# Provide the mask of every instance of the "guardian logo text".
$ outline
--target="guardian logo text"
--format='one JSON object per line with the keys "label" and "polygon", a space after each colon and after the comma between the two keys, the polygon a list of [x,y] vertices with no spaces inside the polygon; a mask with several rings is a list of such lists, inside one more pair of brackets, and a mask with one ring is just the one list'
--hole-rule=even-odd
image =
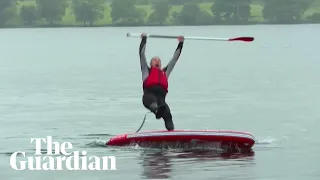
{"label": "guardian logo text", "polygon": [[[93,156],[87,156],[87,151],[72,151],[73,145],[69,142],[65,142],[61,143],[53,141],[51,136],[44,138],[31,138],[31,143],[35,143],[35,153],[31,156],[26,156],[26,152],[20,151],[15,152],[11,155],[10,160],[10,166],[15,170],[116,170],[116,158],[113,156],[105,156],[101,157]],[[47,149],[46,153],[40,152],[44,144],[46,145]]]}

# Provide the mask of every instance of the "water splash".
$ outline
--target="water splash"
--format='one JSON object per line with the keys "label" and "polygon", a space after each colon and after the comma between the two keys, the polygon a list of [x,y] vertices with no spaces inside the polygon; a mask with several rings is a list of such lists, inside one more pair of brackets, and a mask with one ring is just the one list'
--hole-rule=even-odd
{"label": "water splash", "polygon": [[276,139],[272,138],[265,138],[267,139],[257,140],[255,144],[260,145],[268,144],[272,144],[276,142]]}
{"label": "water splash", "polygon": [[87,147],[91,148],[102,147],[106,147],[106,142],[108,141],[100,139],[96,139],[96,140],[85,145]]}

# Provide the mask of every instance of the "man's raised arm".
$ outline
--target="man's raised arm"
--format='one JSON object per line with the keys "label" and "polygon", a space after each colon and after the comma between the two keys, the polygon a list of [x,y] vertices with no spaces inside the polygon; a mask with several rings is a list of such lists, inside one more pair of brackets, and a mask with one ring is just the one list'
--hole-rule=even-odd
{"label": "man's raised arm", "polygon": [[181,36],[178,37],[179,43],[176,49],[172,58],[169,62],[167,66],[165,68],[166,74],[168,78],[169,76],[174,68],[174,67],[176,63],[179,59],[180,55],[182,51],[184,40],[185,39]]}
{"label": "man's raised arm", "polygon": [[147,78],[149,74],[149,70],[148,65],[146,59],[145,53],[147,38],[143,33],[141,36],[141,42],[139,47],[139,51],[140,63],[142,75],[142,81],[143,81]]}

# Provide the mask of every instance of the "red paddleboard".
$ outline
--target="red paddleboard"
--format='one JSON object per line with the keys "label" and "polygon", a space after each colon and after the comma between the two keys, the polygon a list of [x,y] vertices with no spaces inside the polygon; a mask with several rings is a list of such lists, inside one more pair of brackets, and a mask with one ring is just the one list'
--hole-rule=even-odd
{"label": "red paddleboard", "polygon": [[149,142],[152,143],[159,143],[178,142],[182,143],[195,142],[213,142],[225,144],[231,144],[229,143],[237,144],[238,147],[250,148],[254,145],[255,141],[254,136],[249,133],[243,132],[232,131],[218,130],[177,130],[173,131],[155,131],[143,132],[127,134],[118,135],[110,139],[105,145],[112,146],[123,146],[132,145],[133,143],[138,144]]}

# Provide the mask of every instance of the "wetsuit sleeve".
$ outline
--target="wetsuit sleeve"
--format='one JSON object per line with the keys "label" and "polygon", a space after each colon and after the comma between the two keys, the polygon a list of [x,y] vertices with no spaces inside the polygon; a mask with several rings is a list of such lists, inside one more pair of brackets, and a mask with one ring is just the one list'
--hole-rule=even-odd
{"label": "wetsuit sleeve", "polygon": [[167,66],[163,69],[167,72],[166,73],[167,76],[168,78],[171,73],[175,65],[179,58],[182,51],[183,46],[183,42],[179,42],[179,43],[176,49],[172,58],[169,62]]}
{"label": "wetsuit sleeve", "polygon": [[149,73],[149,68],[147,64],[145,53],[147,38],[145,37],[143,38],[142,38],[139,48],[140,65],[141,67],[142,77],[142,81],[143,81],[148,77]]}

